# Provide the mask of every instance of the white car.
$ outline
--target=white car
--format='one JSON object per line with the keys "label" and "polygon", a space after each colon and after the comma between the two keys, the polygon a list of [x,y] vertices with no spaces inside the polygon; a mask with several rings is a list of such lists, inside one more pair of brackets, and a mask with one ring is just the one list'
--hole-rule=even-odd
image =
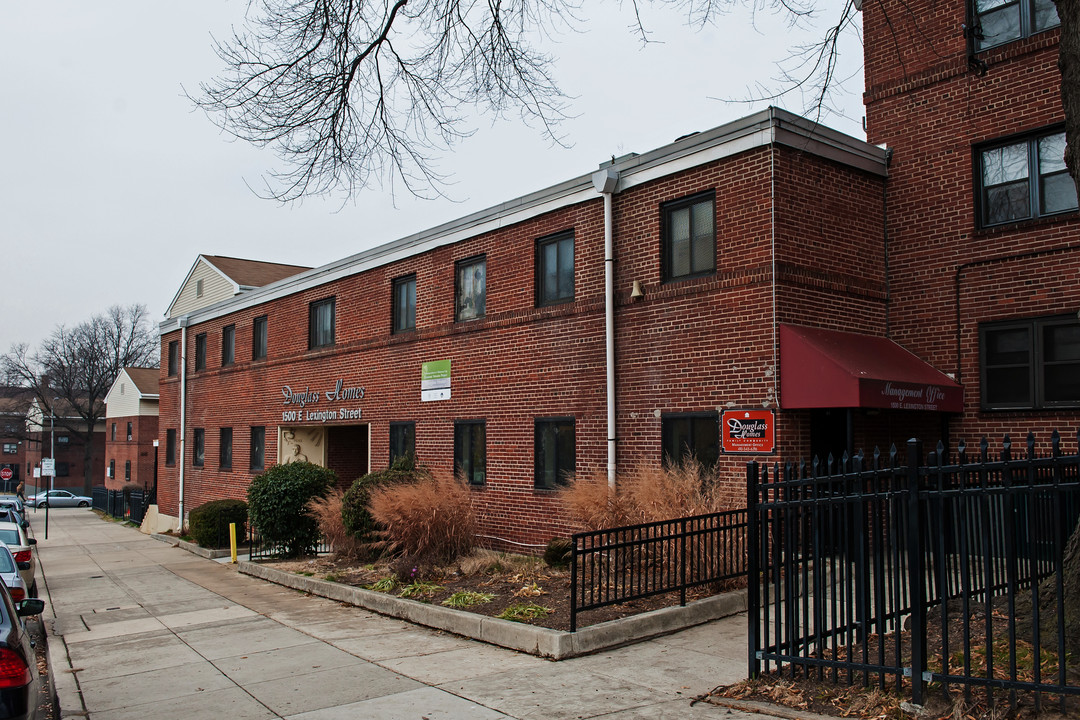
{"label": "white car", "polygon": [[27,586],[22,578],[13,554],[7,546],[0,542],[0,581],[6,586],[13,601],[18,604],[28,597]]}
{"label": "white car", "polygon": [[52,490],[50,491],[42,492],[28,498],[26,504],[33,507],[43,508],[48,507],[89,507],[92,503],[92,498],[84,496],[79,496],[65,490]]}
{"label": "white car", "polygon": [[37,590],[35,576],[35,560],[31,547],[37,543],[35,538],[29,537],[20,525],[10,522],[0,522],[0,539],[11,551],[17,563],[27,563],[27,569],[20,568],[19,572],[28,590],[29,596],[37,597]]}

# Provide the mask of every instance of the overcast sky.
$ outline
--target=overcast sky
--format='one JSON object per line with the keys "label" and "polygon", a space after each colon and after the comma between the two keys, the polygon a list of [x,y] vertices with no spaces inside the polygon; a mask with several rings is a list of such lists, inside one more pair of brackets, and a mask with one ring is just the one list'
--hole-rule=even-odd
{"label": "overcast sky", "polygon": [[[689,30],[677,12],[655,13],[648,20],[656,42],[644,47],[632,31],[629,3],[585,3],[585,31],[564,37],[545,48],[559,58],[556,77],[573,101],[574,118],[563,126],[570,148],[556,147],[538,131],[514,120],[477,119],[475,135],[443,156],[438,167],[453,178],[449,200],[422,201],[374,187],[343,205],[341,199],[312,198],[286,206],[257,197],[251,190],[276,163],[274,154],[227,138],[182,95],[221,70],[210,38],[225,38],[243,20],[247,0],[11,2],[0,3],[0,131],[5,145],[0,164],[0,353],[19,341],[35,346],[58,324],[73,325],[116,304],[144,303],[156,325],[199,253],[316,266],[589,172],[610,156],[651,150],[689,132],[709,129],[763,108],[720,100],[746,98],[757,83],[769,83],[790,46],[815,39],[838,12],[838,0],[827,0],[815,29],[799,34],[761,14],[755,23],[737,13],[702,31]],[[839,76],[850,78],[834,103],[845,116],[829,116],[824,124],[863,139],[861,49],[854,37],[848,41]],[[804,99],[796,96],[776,104],[801,113]]]}

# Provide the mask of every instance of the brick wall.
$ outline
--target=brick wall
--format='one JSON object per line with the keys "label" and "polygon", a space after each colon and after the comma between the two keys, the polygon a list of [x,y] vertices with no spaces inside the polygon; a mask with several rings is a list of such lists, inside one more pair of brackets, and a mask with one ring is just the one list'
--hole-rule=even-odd
{"label": "brick wall", "polygon": [[[158,438],[158,418],[154,416],[125,416],[106,419],[105,467],[108,468],[110,462],[114,462],[115,474],[112,478],[105,477],[104,483],[109,490],[121,489],[126,485],[132,484],[142,487],[152,487],[154,479],[154,461],[155,449],[152,442]],[[125,462],[131,462],[131,481],[125,481]],[[129,421],[132,425],[132,439],[128,441],[126,430]],[[112,423],[116,424],[116,440],[112,439]]]}

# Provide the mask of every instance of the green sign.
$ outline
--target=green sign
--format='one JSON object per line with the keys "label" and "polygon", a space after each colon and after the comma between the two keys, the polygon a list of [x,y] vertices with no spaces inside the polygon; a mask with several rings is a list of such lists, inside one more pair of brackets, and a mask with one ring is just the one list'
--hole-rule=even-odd
{"label": "green sign", "polygon": [[422,382],[427,380],[448,379],[451,377],[451,360],[432,361],[423,363],[421,377]]}

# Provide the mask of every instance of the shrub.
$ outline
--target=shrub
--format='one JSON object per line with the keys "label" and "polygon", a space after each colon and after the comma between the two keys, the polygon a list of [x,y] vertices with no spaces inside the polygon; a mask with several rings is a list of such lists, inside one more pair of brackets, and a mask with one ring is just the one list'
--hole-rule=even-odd
{"label": "shrub", "polygon": [[553,538],[546,545],[543,557],[544,561],[549,567],[558,568],[565,568],[570,564],[572,556],[573,542],[570,538]]}
{"label": "shrub", "polygon": [[236,499],[224,499],[207,502],[195,508],[189,513],[188,530],[195,542],[202,547],[215,548],[227,545],[229,540],[228,528],[231,523],[235,523],[237,527],[237,538],[245,538],[248,515],[248,506],[244,501]]}
{"label": "shrub", "polygon": [[334,490],[324,497],[312,499],[308,504],[308,508],[315,518],[321,536],[324,541],[330,544],[336,554],[341,557],[354,558],[360,557],[364,554],[362,544],[345,529],[342,514],[343,493],[339,490]]}
{"label": "shrub", "polygon": [[407,455],[399,458],[386,470],[371,472],[357,479],[345,493],[342,501],[341,514],[345,531],[360,543],[369,543],[377,540],[375,532],[378,528],[369,511],[369,503],[372,490],[389,485],[415,481],[428,475],[424,467],[416,464],[414,456]]}
{"label": "shrub", "polygon": [[476,523],[470,491],[464,483],[448,473],[437,473],[415,482],[378,487],[372,491],[369,505],[371,517],[384,528],[380,533],[388,551],[417,559],[419,563],[447,563],[472,550],[475,541]]}
{"label": "shrub", "polygon": [[313,499],[325,497],[337,481],[337,475],[331,470],[306,462],[293,462],[274,466],[254,478],[248,490],[249,519],[264,541],[280,545],[286,556],[293,557],[311,552],[319,541],[319,525],[307,506]]}

